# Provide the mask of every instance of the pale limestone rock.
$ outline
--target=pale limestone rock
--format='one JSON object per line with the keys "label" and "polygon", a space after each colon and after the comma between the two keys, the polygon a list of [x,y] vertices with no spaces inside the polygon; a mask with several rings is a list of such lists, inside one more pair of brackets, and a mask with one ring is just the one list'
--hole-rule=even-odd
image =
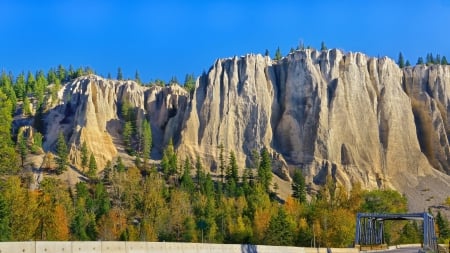
{"label": "pale limestone rock", "polygon": [[[156,145],[155,149],[161,149],[162,143],[166,143],[177,131],[181,124],[179,118],[183,117],[187,98],[187,92],[178,86],[162,87],[143,87],[132,81],[107,80],[97,76],[91,75],[85,77],[81,77],[66,85],[63,89],[61,104],[51,111],[47,119],[47,134],[44,146],[49,150],[56,142],[57,135],[60,130],[64,132],[70,148],[69,158],[73,164],[80,166],[81,162],[80,157],[81,144],[85,141],[89,151],[93,153],[96,159],[99,170],[103,169],[107,161],[112,161],[118,156],[118,147],[123,146],[121,135],[122,127],[120,116],[120,107],[126,100],[137,110],[137,124],[140,125],[144,117],[150,119]],[[178,112],[179,103],[183,106],[182,111]],[[167,137],[163,138],[165,133]]]}

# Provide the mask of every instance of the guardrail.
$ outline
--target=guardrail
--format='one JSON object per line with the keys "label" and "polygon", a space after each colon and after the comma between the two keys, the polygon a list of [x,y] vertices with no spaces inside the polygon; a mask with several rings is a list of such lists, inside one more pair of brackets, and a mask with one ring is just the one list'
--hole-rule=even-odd
{"label": "guardrail", "polygon": [[150,252],[155,253],[247,253],[327,253],[357,253],[360,251],[355,248],[312,248],[296,247],[278,246],[226,244],[180,243],[158,242],[144,242],[98,241],[27,241],[25,242],[0,242],[0,253],[146,253]]}

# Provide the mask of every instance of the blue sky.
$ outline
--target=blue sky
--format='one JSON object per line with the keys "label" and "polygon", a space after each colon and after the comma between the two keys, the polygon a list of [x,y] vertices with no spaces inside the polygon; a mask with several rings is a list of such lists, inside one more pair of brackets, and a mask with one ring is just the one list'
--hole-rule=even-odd
{"label": "blue sky", "polygon": [[126,77],[133,78],[137,69],[145,82],[159,78],[168,81],[173,76],[177,76],[179,81],[184,81],[185,74],[192,73],[196,76],[209,69],[216,59],[249,53],[263,53],[267,48],[273,56],[277,47],[285,54],[300,42],[318,48],[323,40],[329,48],[339,48],[349,51],[360,51],[372,56],[389,56],[396,59],[400,50],[414,64],[419,56],[424,56],[429,52],[450,56],[450,0],[396,1],[381,0],[375,1],[330,0],[312,1],[148,1],[38,1],[0,0],[0,68],[17,74],[22,71],[42,69],[46,71],[58,65],[89,66],[105,77],[108,72],[115,76],[120,65]]}

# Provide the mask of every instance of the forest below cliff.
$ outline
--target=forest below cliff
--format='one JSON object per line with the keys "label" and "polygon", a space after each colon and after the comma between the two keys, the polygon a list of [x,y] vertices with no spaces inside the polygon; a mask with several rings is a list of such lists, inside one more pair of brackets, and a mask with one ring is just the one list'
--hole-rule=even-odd
{"label": "forest below cliff", "polygon": [[[154,141],[150,125],[151,118],[136,124],[136,113],[131,105],[122,102],[120,110],[121,140],[125,152],[133,161],[123,161],[121,156],[106,163],[105,168],[98,168],[95,156],[86,143],[79,143],[79,164],[70,164],[68,138],[60,131],[56,144],[44,149],[46,130],[45,116],[49,109],[60,102],[58,93],[64,86],[80,77],[95,73],[91,68],[66,69],[60,66],[47,72],[40,71],[14,77],[12,73],[1,72],[0,84],[0,241],[43,240],[128,240],[239,243],[310,246],[315,245],[323,247],[346,247],[353,244],[356,212],[387,212],[398,213],[407,212],[407,199],[399,192],[387,189],[365,190],[357,183],[350,191],[330,176],[317,190],[312,191],[301,170],[293,172],[291,185],[292,195],[286,198],[280,198],[278,185],[273,182],[272,158],[266,149],[253,150],[251,166],[244,168],[237,161],[234,151],[227,152],[221,147],[215,174],[199,156],[190,157],[176,151],[172,140],[164,147],[161,160],[156,162],[149,160]],[[412,243],[420,241],[420,223],[404,222],[387,224],[387,243]],[[437,213],[437,225],[441,241],[450,239],[450,225],[445,216]],[[70,187],[60,176],[68,170],[76,170],[81,176],[81,181]],[[193,77],[187,74],[185,84],[191,95],[194,89]],[[30,166],[30,159],[37,156],[43,157],[42,165],[36,167]],[[148,85],[166,85],[162,80]],[[119,68],[118,79],[123,79]],[[136,73],[136,82],[142,85]],[[23,129],[24,122],[31,127]],[[174,78],[172,84],[178,83]]]}

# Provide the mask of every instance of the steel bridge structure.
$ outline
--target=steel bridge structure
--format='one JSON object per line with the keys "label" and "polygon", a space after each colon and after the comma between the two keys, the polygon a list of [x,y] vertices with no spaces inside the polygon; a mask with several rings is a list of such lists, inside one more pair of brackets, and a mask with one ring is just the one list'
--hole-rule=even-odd
{"label": "steel bridge structure", "polygon": [[422,244],[424,249],[431,250],[437,250],[437,240],[434,223],[434,217],[428,213],[425,212],[421,213],[394,214],[378,213],[357,213],[356,228],[355,245],[381,245],[385,243],[384,238],[384,220],[418,220],[423,222],[422,228],[423,238]]}

